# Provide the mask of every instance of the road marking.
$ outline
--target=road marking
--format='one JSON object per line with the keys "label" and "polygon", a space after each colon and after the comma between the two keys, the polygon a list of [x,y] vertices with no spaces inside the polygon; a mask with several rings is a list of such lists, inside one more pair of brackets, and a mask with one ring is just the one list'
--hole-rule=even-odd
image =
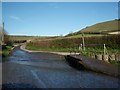
{"label": "road marking", "polygon": [[38,81],[42,86],[43,88],[47,88],[43,81],[39,79],[38,75],[34,72],[36,71],[31,70],[31,71],[33,75]]}

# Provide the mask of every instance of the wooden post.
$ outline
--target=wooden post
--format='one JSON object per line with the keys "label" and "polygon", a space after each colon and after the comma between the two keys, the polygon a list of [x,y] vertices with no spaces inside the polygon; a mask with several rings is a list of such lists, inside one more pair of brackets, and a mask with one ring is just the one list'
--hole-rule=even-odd
{"label": "wooden post", "polygon": [[82,50],[82,43],[81,45],[81,52]]}
{"label": "wooden post", "polygon": [[105,48],[106,50],[105,45],[104,43],[104,45],[104,57],[106,53]]}
{"label": "wooden post", "polygon": [[82,48],[82,44],[80,44],[79,49],[81,52]]}
{"label": "wooden post", "polygon": [[84,32],[82,35],[82,43],[83,49],[85,52],[85,45],[84,36]]}

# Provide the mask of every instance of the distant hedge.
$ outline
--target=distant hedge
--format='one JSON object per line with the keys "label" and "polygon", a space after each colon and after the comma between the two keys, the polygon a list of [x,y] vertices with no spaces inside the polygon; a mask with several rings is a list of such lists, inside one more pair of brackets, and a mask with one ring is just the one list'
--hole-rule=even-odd
{"label": "distant hedge", "polygon": [[[79,38],[71,38],[57,39],[50,40],[36,41],[28,43],[27,45],[38,47],[42,47],[45,48],[43,47],[52,48],[71,48],[80,46],[81,43],[82,45],[82,39],[81,37]],[[85,39],[85,43],[86,47],[94,47],[98,46],[100,47],[101,45],[106,44],[107,47],[114,48],[120,48],[120,33],[119,35],[115,35],[101,36],[87,37],[83,38]]]}

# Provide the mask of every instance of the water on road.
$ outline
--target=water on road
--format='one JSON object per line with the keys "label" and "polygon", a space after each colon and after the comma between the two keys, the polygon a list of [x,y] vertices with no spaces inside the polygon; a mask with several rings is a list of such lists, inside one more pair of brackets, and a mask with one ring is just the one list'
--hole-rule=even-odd
{"label": "water on road", "polygon": [[114,77],[109,76],[97,73],[91,71],[87,71],[77,70],[73,68],[68,64],[63,56],[47,53],[30,53],[20,50],[19,46],[18,48],[17,46],[13,51],[11,56],[3,59],[6,62],[3,62],[3,73],[2,77],[3,81],[3,88],[118,88],[118,79]]}

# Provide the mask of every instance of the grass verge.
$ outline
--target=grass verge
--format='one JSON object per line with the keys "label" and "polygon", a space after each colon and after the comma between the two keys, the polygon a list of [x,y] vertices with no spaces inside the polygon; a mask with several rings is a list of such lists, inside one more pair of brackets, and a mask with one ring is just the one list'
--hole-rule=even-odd
{"label": "grass verge", "polygon": [[[26,49],[30,50],[39,51],[51,51],[64,52],[78,52],[86,56],[89,56],[89,54],[93,54],[94,53],[99,54],[103,53],[104,49],[103,51],[103,48],[86,48],[84,52],[82,49],[80,51],[79,48],[75,47],[76,48],[56,48],[52,47],[54,48],[44,47],[36,46],[28,45],[27,44]],[[114,49],[108,48],[106,51],[106,53],[112,54],[115,53],[113,54],[117,53],[120,53],[120,49]]]}
{"label": "grass verge", "polygon": [[5,57],[10,55],[11,50],[12,46],[4,46],[4,48],[2,50],[2,57]]}
{"label": "grass verge", "polygon": [[110,61],[110,63],[116,65],[120,66],[120,61]]}

